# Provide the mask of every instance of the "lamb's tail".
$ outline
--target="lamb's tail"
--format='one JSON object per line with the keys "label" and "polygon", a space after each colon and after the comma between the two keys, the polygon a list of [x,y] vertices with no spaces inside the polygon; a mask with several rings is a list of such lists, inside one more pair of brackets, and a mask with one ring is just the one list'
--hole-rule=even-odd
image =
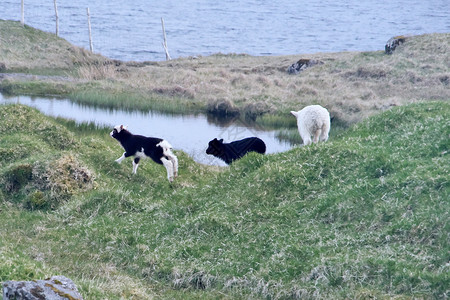
{"label": "lamb's tail", "polygon": [[156,145],[159,146],[162,148],[163,148],[163,152],[165,155],[170,154],[172,154],[172,150],[173,148],[171,144],[167,141],[166,140],[162,140],[161,142]]}

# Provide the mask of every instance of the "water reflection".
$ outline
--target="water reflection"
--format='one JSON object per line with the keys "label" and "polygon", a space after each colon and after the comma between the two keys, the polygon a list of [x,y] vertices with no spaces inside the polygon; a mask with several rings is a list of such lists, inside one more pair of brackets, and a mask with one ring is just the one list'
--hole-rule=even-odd
{"label": "water reflection", "polygon": [[292,147],[291,143],[277,139],[274,131],[269,131],[250,123],[246,123],[236,118],[232,119],[217,118],[200,114],[178,115],[161,113],[150,111],[130,111],[96,107],[84,105],[65,99],[19,96],[9,97],[0,94],[0,104],[19,103],[36,108],[43,113],[49,116],[70,119],[78,123],[91,122],[99,126],[114,126],[120,124],[127,125],[129,130],[133,133],[149,136],[160,137],[166,139],[174,146],[175,150],[182,150],[187,153],[196,161],[204,164],[226,166],[222,161],[205,153],[209,141],[214,138],[223,138],[225,142],[236,140],[251,136],[260,137],[267,144],[267,153],[275,153],[285,151]]}

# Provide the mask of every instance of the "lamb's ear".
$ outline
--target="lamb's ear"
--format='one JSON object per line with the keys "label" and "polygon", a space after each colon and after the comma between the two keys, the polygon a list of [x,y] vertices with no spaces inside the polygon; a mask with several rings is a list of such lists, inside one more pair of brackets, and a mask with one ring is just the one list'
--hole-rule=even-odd
{"label": "lamb's ear", "polygon": [[220,139],[219,142],[222,143],[223,143],[223,139]]}
{"label": "lamb's ear", "polygon": [[298,112],[294,111],[291,111],[291,114],[295,116],[297,119],[298,115]]}
{"label": "lamb's ear", "polygon": [[123,130],[124,128],[124,126],[122,125],[120,125],[120,130]]}

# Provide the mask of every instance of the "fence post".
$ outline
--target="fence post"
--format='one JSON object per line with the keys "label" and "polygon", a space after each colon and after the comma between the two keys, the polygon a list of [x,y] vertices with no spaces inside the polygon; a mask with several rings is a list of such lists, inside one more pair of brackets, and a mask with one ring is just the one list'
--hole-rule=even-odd
{"label": "fence post", "polygon": [[21,25],[24,26],[24,0],[22,0],[21,3]]}
{"label": "fence post", "polygon": [[87,9],[88,25],[89,35],[90,51],[93,52],[93,45],[92,41],[91,28],[90,15],[89,6]]}
{"label": "fence post", "polygon": [[166,60],[171,60],[171,58],[168,51],[167,43],[166,38],[166,34],[164,25],[164,21],[162,17],[161,19],[163,34],[164,41],[163,42],[163,47],[165,51],[166,56]]}
{"label": "fence post", "polygon": [[59,36],[59,18],[58,13],[56,0],[54,0],[55,18],[56,16],[56,36]]}

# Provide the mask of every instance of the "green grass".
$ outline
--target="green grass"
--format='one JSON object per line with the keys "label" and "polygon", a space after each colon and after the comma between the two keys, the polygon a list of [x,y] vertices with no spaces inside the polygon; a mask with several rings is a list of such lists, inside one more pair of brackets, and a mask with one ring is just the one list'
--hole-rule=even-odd
{"label": "green grass", "polygon": [[1,85],[0,92],[4,93],[8,95],[22,95],[45,96],[65,96],[69,93],[74,89],[73,85],[68,82],[64,83],[51,82],[39,81],[21,81],[17,82],[13,80],[2,80]]}
{"label": "green grass", "polygon": [[130,94],[115,88],[106,91],[100,91],[92,88],[80,91],[76,91],[67,96],[70,99],[80,103],[92,106],[104,107],[109,108],[113,107],[128,110],[139,110],[146,111],[150,110],[168,113],[180,114],[197,113],[204,110],[197,107],[195,103],[182,97],[169,99],[154,94],[136,93]]}
{"label": "green grass", "polygon": [[136,175],[131,176],[131,159],[119,165],[113,162],[123,151],[104,128],[46,117],[31,108],[15,105],[1,106],[0,173],[0,232],[0,281],[40,279],[51,275],[62,274],[73,279],[86,299],[145,299],[155,297],[165,299],[265,298],[270,299],[303,298],[307,299],[390,298],[445,298],[448,293],[449,279],[448,255],[449,251],[450,147],[450,104],[446,102],[430,102],[393,108],[334,136],[326,143],[293,149],[284,153],[269,155],[251,154],[227,168],[210,167],[197,164],[184,153],[177,151],[180,163],[180,177],[172,184],[168,184],[163,166],[145,160]]}

